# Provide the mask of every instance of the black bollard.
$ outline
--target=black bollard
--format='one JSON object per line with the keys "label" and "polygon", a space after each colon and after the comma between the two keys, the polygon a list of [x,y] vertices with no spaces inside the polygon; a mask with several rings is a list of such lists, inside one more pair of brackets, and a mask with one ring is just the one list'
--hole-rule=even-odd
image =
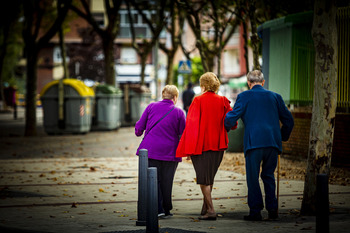
{"label": "black bollard", "polygon": [[140,149],[139,152],[139,166],[138,187],[138,204],[137,208],[138,212],[138,220],[136,221],[136,225],[139,226],[146,226],[146,218],[147,198],[146,193],[147,195],[147,178],[148,158],[148,151],[145,149]]}
{"label": "black bollard", "polygon": [[319,174],[317,175],[316,196],[316,233],[329,233],[329,198],[328,179],[328,175],[324,174]]}
{"label": "black bollard", "polygon": [[159,232],[158,221],[158,189],[157,172],[157,168],[153,167],[149,167],[147,173],[147,207],[146,228],[146,232],[149,233],[157,233]]}

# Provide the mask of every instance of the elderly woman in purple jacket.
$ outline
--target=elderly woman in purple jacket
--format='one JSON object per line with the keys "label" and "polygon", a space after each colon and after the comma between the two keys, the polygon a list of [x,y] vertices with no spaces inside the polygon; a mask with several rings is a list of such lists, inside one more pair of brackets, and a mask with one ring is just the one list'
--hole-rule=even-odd
{"label": "elderly woman in purple jacket", "polygon": [[175,158],[176,151],[179,141],[179,136],[182,134],[185,127],[185,113],[179,108],[175,107],[179,95],[179,91],[175,85],[166,85],[162,91],[162,101],[154,102],[147,106],[140,119],[135,126],[135,133],[139,138],[145,131],[144,138],[139,147],[136,154],[138,155],[140,149],[148,149],[148,161],[149,167],[157,167],[158,187],[158,217],[167,218],[173,216],[170,212],[172,209],[172,200],[171,196],[174,176],[179,162],[181,162],[181,158]]}

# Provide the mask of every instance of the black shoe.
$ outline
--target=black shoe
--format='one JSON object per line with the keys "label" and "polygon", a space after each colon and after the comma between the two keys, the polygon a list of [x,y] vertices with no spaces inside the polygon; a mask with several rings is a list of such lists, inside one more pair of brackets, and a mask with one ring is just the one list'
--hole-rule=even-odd
{"label": "black shoe", "polygon": [[170,213],[164,213],[166,214],[160,217],[163,219],[167,219],[173,216],[173,214],[169,212]]}
{"label": "black shoe", "polygon": [[276,210],[272,210],[268,211],[268,219],[273,220],[277,219],[278,217],[278,211]]}
{"label": "black shoe", "polygon": [[260,213],[256,213],[258,214],[244,216],[244,220],[249,221],[262,221],[262,217]]}

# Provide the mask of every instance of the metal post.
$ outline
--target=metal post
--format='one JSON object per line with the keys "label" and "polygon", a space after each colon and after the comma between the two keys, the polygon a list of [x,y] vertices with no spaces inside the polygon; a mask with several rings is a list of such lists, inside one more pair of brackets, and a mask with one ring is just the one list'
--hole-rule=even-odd
{"label": "metal post", "polygon": [[65,115],[64,108],[64,104],[65,106],[64,99],[64,86],[63,79],[62,77],[59,81],[58,86],[58,128],[60,129],[64,129],[65,127],[65,118],[64,113]]}
{"label": "metal post", "polygon": [[316,233],[329,233],[329,200],[328,179],[328,175],[326,174],[318,174],[317,176],[316,197]]}
{"label": "metal post", "polygon": [[138,212],[138,220],[136,221],[136,225],[139,226],[145,226],[146,224],[146,217],[147,199],[147,195],[146,197],[147,191],[147,178],[148,158],[148,151],[145,149],[140,149],[139,152],[139,166],[138,187],[138,204],[137,208]]}
{"label": "metal post", "polygon": [[158,189],[157,172],[157,168],[155,167],[149,167],[147,173],[147,211],[146,232],[148,233],[152,233],[159,232],[158,223]]}

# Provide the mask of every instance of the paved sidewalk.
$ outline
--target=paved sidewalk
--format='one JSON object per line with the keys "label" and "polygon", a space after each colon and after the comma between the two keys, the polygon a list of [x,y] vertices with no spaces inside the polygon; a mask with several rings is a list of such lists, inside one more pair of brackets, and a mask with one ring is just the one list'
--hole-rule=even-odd
{"label": "paved sidewalk", "polygon": [[[23,120],[9,120],[3,114],[0,118],[0,160],[0,232],[7,232],[109,232],[144,232],[146,227],[136,226],[137,215],[138,175],[138,158],[134,154],[140,140],[134,136],[133,128],[122,128],[116,131],[100,132],[91,132],[85,135],[46,136],[39,124],[39,137],[25,138],[19,135],[21,129],[14,126],[23,124]],[[246,197],[247,191],[245,177],[234,172],[219,170],[215,180],[213,192],[214,204],[219,217],[216,221],[198,221],[202,203],[200,188],[194,181],[195,175],[192,164],[188,162],[181,162],[176,173],[173,191],[173,218],[159,220],[160,232],[260,232],[315,232],[315,217],[299,216],[304,182],[298,181],[280,180],[280,219],[276,221],[248,222],[242,220],[248,212]],[[330,221],[330,232],[338,233],[347,232],[350,226],[350,187],[329,185],[331,210]],[[2,130],[12,128],[10,135]],[[263,216],[268,217],[265,210]]]}

